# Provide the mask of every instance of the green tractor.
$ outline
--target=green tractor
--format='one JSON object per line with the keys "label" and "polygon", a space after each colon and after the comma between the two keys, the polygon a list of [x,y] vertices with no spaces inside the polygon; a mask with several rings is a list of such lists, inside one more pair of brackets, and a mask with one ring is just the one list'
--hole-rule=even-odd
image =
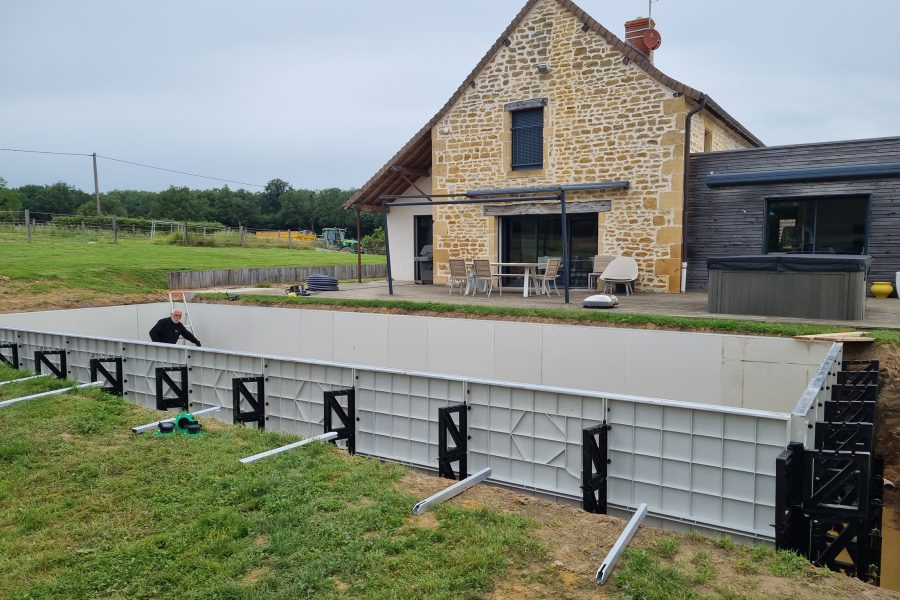
{"label": "green tractor", "polygon": [[357,252],[358,241],[354,239],[346,238],[346,229],[340,228],[324,228],[322,232],[322,238],[326,248],[335,249],[344,252]]}

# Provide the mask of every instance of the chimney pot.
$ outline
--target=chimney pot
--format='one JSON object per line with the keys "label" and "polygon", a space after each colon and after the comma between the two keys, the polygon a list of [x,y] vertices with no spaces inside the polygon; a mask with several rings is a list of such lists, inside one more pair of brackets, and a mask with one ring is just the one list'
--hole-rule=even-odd
{"label": "chimney pot", "polygon": [[625,23],[625,38],[626,42],[643,54],[652,62],[653,58],[653,50],[647,47],[643,40],[643,36],[646,31],[655,28],[655,23],[653,19],[648,17],[639,17]]}

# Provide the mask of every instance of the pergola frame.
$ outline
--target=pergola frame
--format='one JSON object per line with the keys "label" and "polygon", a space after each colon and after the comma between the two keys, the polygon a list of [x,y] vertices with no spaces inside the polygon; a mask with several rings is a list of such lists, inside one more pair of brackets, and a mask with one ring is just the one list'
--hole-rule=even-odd
{"label": "pergola frame", "polygon": [[[563,266],[564,299],[565,305],[570,303],[570,269],[567,222],[566,192],[574,192],[616,189],[628,189],[629,181],[615,181],[545,187],[518,188],[491,190],[478,190],[457,194],[384,195],[379,197],[384,222],[385,246],[387,257],[386,271],[390,296],[393,295],[393,286],[389,237],[389,231],[387,215],[391,207],[452,205],[463,204],[481,204],[531,202],[543,200],[560,202],[563,254],[562,262]],[[433,201],[434,198],[446,198],[446,200]]]}

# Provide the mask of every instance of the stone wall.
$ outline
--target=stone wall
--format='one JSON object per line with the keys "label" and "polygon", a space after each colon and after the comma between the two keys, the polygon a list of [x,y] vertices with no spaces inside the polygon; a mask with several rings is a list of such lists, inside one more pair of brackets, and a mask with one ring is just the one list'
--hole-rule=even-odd
{"label": "stone wall", "polygon": [[[680,283],[684,121],[688,103],[631,63],[625,64],[623,56],[596,33],[583,31],[581,21],[554,0],[538,2],[509,38],[509,46],[502,47],[477,76],[474,83],[432,130],[433,151],[432,174],[435,195],[471,190],[628,180],[631,189],[570,194],[569,200],[611,200],[612,210],[599,216],[598,252],[635,256],[641,270],[637,286],[640,290],[677,291]],[[434,207],[435,282],[446,282],[449,257],[497,257],[497,217],[484,217],[481,205]],[[544,168],[526,171],[510,171],[509,112],[503,109],[506,103],[547,97],[544,113]],[[549,73],[542,75],[536,71],[538,63],[548,63]],[[704,127],[699,125],[701,145]],[[731,143],[721,134],[723,144]]]}

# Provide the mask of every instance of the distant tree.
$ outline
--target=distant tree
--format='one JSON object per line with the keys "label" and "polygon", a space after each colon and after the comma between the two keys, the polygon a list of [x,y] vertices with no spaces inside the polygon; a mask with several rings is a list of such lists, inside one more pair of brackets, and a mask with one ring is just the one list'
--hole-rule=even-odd
{"label": "distant tree", "polygon": [[64,182],[59,182],[54,184],[42,186],[36,185],[26,185],[16,189],[22,196],[22,207],[30,210],[34,213],[65,214],[73,214],[79,206],[91,199],[90,195]]}
{"label": "distant tree", "polygon": [[[8,189],[6,180],[0,177],[0,212],[7,212],[9,211],[16,212],[21,210],[22,206],[21,202],[22,198],[20,194],[14,190]],[[4,217],[0,214],[0,218]]]}
{"label": "distant tree", "polygon": [[136,190],[113,190],[103,195],[105,197],[117,199],[128,215],[132,217],[145,218],[150,216],[152,203],[158,194],[155,192]]}
{"label": "distant tree", "polygon": [[[118,217],[124,217],[129,215],[118,198],[114,197],[110,197],[104,194],[100,199],[101,215],[114,215]],[[96,215],[96,199],[92,199],[78,207],[75,214],[82,215]]]}
{"label": "distant tree", "polygon": [[265,215],[277,215],[281,209],[282,203],[281,198],[284,194],[292,189],[289,183],[283,180],[276,178],[268,182],[260,197],[260,210]]}
{"label": "distant tree", "polygon": [[184,220],[201,221],[208,219],[209,207],[208,199],[200,195],[198,191],[194,191],[186,187],[178,187],[173,186],[158,194],[151,204],[151,218],[178,221]]}

